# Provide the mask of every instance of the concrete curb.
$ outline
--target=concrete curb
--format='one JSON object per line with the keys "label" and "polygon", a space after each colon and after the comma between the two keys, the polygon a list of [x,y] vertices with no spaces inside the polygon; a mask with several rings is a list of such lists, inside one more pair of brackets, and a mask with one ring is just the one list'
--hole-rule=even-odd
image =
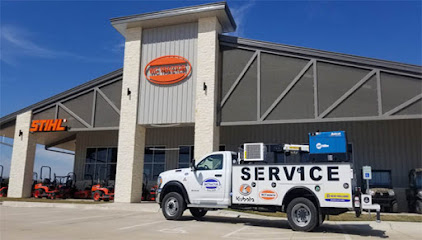
{"label": "concrete curb", "polygon": [[156,212],[160,211],[159,205],[156,203],[115,203],[93,204],[85,204],[63,203],[54,203],[32,202],[8,201],[2,202],[2,206],[9,207],[25,207],[32,208],[30,207],[47,208],[59,208],[76,209],[99,210],[118,210],[127,211],[148,212]]}

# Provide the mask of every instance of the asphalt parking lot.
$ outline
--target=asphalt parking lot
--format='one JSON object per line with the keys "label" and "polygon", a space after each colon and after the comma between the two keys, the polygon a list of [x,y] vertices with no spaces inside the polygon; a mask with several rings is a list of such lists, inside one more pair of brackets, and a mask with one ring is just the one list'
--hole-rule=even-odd
{"label": "asphalt parking lot", "polygon": [[41,208],[37,207],[29,208],[0,206],[0,239],[4,240],[15,239],[30,239],[34,240],[41,239],[99,239],[103,240],[114,239],[211,239],[258,239],[262,240],[271,239],[365,239],[369,238],[410,239],[421,239],[422,233],[421,223],[387,222],[378,223],[372,222],[326,222],[314,232],[307,233],[291,231],[285,219],[272,218],[227,211],[210,212],[202,221],[195,221],[187,210],[181,221],[166,221],[160,212],[140,212],[117,210],[109,210],[49,208]]}

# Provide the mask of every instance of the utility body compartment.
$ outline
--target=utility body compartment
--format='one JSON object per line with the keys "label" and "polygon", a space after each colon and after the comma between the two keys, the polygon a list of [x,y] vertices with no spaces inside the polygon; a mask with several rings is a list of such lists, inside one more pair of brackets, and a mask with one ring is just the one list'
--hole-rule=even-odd
{"label": "utility body compartment", "polygon": [[272,165],[249,165],[245,164],[237,165],[233,165],[232,176],[232,204],[269,205],[281,206],[285,196],[292,189],[302,188],[311,191],[319,201],[320,207],[352,208],[352,191],[351,187],[352,171],[350,164],[332,163],[334,164],[312,164],[294,165],[290,164]]}

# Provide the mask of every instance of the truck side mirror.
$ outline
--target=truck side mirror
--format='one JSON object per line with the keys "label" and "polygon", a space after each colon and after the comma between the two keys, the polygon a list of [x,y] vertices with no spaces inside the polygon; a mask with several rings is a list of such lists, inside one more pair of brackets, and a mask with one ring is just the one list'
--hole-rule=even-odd
{"label": "truck side mirror", "polygon": [[190,167],[192,171],[195,171],[196,169],[195,163],[195,159],[191,159],[190,163]]}

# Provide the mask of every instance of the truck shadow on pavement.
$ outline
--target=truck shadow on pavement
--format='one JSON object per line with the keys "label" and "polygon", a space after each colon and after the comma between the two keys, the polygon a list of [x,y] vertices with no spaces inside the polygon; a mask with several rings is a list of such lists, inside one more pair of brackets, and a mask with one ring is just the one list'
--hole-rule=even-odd
{"label": "truck shadow on pavement", "polygon": [[[314,230],[313,233],[332,233],[353,235],[365,237],[371,237],[388,238],[385,231],[372,228],[369,224],[364,223],[358,224],[352,224],[348,223],[342,224],[331,222],[331,224],[324,223],[319,227]],[[205,216],[199,221],[220,223],[233,224],[243,224],[247,226],[262,227],[268,228],[287,229],[291,229],[289,225],[287,220],[283,219],[278,220],[268,219],[248,218],[236,217],[214,216]],[[180,221],[190,221],[195,220],[192,216],[184,216]]]}

